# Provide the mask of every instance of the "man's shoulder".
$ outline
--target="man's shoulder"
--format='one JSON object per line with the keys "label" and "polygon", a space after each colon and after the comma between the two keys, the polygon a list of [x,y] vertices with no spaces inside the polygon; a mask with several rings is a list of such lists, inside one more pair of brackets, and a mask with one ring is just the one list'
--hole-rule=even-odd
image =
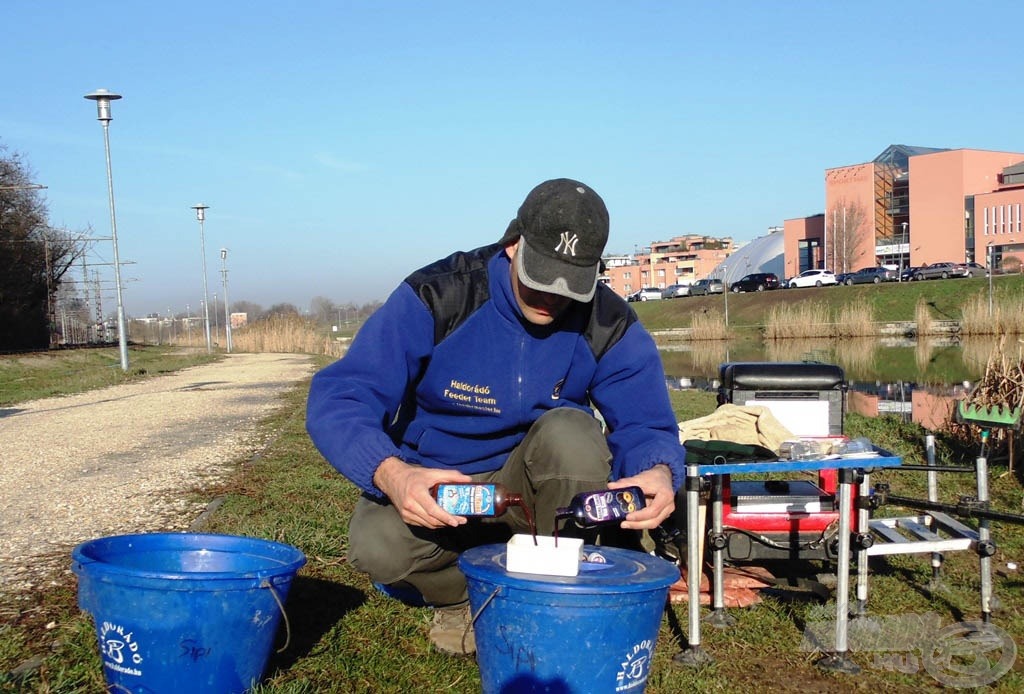
{"label": "man's shoulder", "polygon": [[493,244],[468,251],[459,251],[419,269],[407,277],[405,281],[423,303],[433,317],[435,326],[435,344],[437,344],[490,298],[488,263],[503,247],[499,244]]}
{"label": "man's shoulder", "polygon": [[492,244],[467,251],[457,251],[446,257],[435,261],[415,271],[406,278],[405,282],[416,289],[426,284],[449,280],[454,276],[464,281],[471,278],[475,278],[481,271],[485,277],[489,260],[501,249],[501,244]]}
{"label": "man's shoulder", "polygon": [[590,311],[585,330],[586,339],[598,360],[621,339],[631,325],[638,321],[636,314],[624,299],[618,295],[608,286],[599,282],[593,300],[589,303]]}

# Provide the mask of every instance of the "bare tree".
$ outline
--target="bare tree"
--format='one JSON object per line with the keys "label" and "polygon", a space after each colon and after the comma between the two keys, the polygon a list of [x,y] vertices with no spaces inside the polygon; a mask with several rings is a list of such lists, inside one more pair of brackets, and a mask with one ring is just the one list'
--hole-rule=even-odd
{"label": "bare tree", "polygon": [[310,303],[310,312],[312,316],[318,323],[329,324],[333,321],[337,314],[339,309],[331,299],[323,296],[314,296]]}
{"label": "bare tree", "polygon": [[872,230],[868,213],[863,204],[857,201],[848,201],[843,197],[830,209],[826,216],[826,266],[838,273],[849,272],[873,262],[874,253],[867,249],[867,242]]}
{"label": "bare tree", "polygon": [[56,323],[54,311],[61,280],[85,251],[84,234],[50,227],[48,223],[48,211],[39,185],[33,182],[33,173],[20,154],[8,154],[4,146],[0,144],[0,349],[44,349],[54,343]]}

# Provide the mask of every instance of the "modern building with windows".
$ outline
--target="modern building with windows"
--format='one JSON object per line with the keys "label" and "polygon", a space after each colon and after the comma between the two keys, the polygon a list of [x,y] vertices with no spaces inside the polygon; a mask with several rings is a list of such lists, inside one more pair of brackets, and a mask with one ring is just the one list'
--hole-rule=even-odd
{"label": "modern building with windows", "polygon": [[853,271],[866,266],[884,265],[895,270],[937,262],[980,262],[1004,272],[1019,272],[1024,255],[1024,236],[1021,219],[1024,202],[1024,153],[891,145],[870,162],[829,169],[825,172],[825,213],[785,221],[785,274],[790,277],[807,269],[824,267],[838,273]]}
{"label": "modern building with windows", "polygon": [[703,235],[691,234],[672,238],[667,241],[654,241],[649,248],[639,249],[632,256],[606,255],[603,259],[606,268],[599,279],[610,286],[619,296],[625,296],[645,287],[663,289],[674,284],[690,284],[711,275],[715,268],[737,249],[731,237],[717,238]]}

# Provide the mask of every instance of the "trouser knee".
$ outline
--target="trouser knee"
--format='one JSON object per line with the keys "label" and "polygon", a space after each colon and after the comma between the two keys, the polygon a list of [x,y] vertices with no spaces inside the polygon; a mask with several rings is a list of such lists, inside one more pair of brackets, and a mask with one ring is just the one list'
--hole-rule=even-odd
{"label": "trouser knee", "polygon": [[412,585],[430,605],[443,605],[457,604],[466,600],[466,580],[457,567],[458,551],[449,537],[439,532],[408,526],[392,505],[375,502],[364,497],[358,501],[349,524],[349,543],[348,558],[353,567],[369,576],[373,582],[388,585]]}
{"label": "trouser knee", "polygon": [[610,469],[611,454],[599,421],[591,415],[575,408],[564,407],[552,410],[541,416],[533,425],[527,437],[521,445],[521,453],[534,481],[538,482],[550,477],[578,479],[606,480]]}

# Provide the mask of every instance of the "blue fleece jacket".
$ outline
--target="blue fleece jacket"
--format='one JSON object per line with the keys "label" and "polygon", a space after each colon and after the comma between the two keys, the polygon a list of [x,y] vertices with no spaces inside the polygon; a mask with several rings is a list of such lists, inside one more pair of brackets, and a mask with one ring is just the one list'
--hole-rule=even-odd
{"label": "blue fleece jacket", "polygon": [[[613,457],[610,479],[626,478],[662,462],[670,466],[676,490],[684,478],[685,451],[681,445],[657,348],[626,303],[606,286],[598,285],[599,297],[587,304],[576,303],[553,325],[542,329],[525,320],[512,291],[509,258],[500,247],[490,247],[481,258],[475,280],[486,286],[472,287],[463,266],[442,261],[409,277],[363,325],[344,357],[314,375],[307,404],[307,430],[318,449],[333,466],[368,494],[382,496],[372,478],[383,459],[393,456],[428,467],[457,469],[468,474],[499,469],[530,427],[544,412],[557,407],[572,407],[589,412],[596,407],[608,426],[608,441]],[[621,330],[601,354],[595,354],[591,333],[600,322],[616,324]],[[592,314],[596,303],[603,305],[603,315],[596,323]],[[460,303],[458,320],[451,321],[452,303]],[[452,324],[451,329],[439,324],[442,319]]]}

